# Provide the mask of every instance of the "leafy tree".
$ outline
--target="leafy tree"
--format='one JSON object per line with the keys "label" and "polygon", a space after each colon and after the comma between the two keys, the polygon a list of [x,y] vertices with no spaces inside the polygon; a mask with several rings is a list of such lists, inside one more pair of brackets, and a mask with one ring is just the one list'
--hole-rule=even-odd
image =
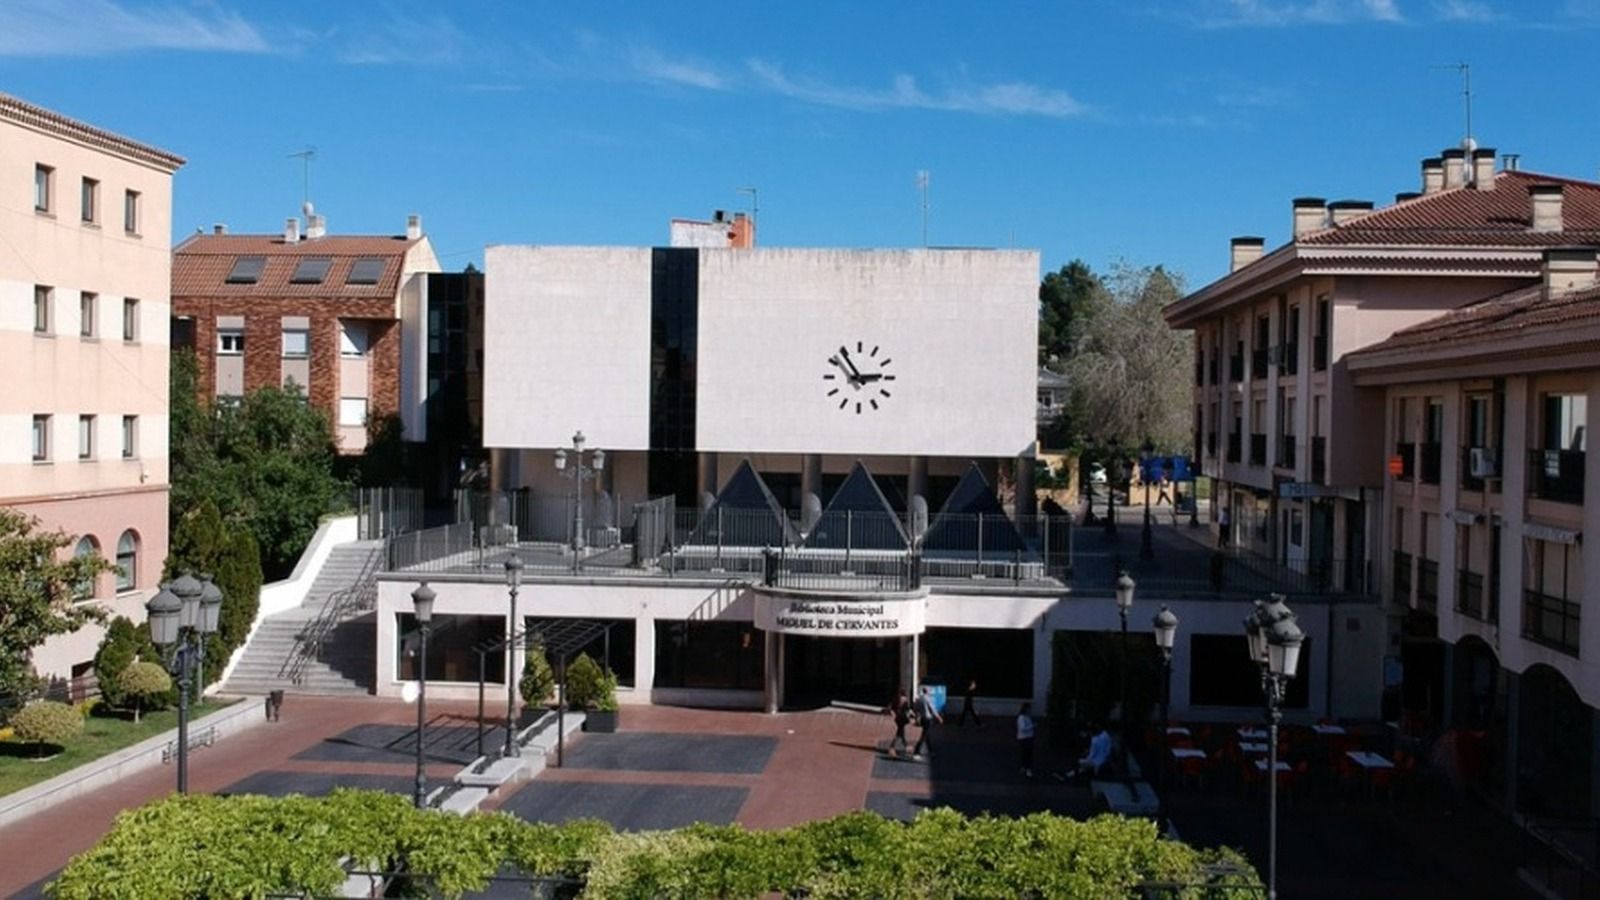
{"label": "leafy tree", "polygon": [[566,671],[566,697],[569,707],[575,709],[589,709],[612,710],[616,708],[615,687],[615,677],[586,653],[581,653],[569,665]]}
{"label": "leafy tree", "polygon": [[37,520],[13,509],[0,507],[0,721],[23,703],[38,687],[30,660],[31,652],[51,636],[69,633],[90,622],[104,620],[105,612],[98,604],[73,604],[75,589],[112,567],[96,553],[78,558],[64,553],[74,540],[62,531],[40,532]]}
{"label": "leafy tree", "polygon": [[556,685],[556,680],[543,646],[536,645],[528,648],[523,673],[519,683],[519,691],[525,704],[529,706],[542,706],[550,701]]}
{"label": "leafy tree", "polygon": [[359,481],[362,486],[386,486],[402,484],[407,478],[405,443],[403,437],[403,421],[398,414],[389,412],[370,415],[366,423],[367,444],[359,463]]}
{"label": "leafy tree", "polygon": [[21,741],[35,745],[38,754],[42,756],[47,746],[63,746],[83,731],[83,715],[68,704],[55,701],[40,700],[27,704],[11,718],[10,724],[16,737]]}
{"label": "leafy tree", "polygon": [[[1160,452],[1190,450],[1190,376],[1192,369],[1192,344],[1186,335],[1168,328],[1161,314],[1166,306],[1183,296],[1182,279],[1159,266],[1139,268],[1119,264],[1104,282],[1104,289],[1090,292],[1075,326],[1077,336],[1074,351],[1064,362],[1063,372],[1071,381],[1068,404],[1059,425],[1077,447],[1117,448],[1120,455],[1131,455],[1148,437]],[[1091,460],[1102,454],[1091,453],[1084,458]]]}
{"label": "leafy tree", "polygon": [[260,553],[252,534],[239,525],[225,523],[215,503],[207,499],[178,518],[172,537],[164,576],[170,579],[185,571],[210,574],[223,594],[218,633],[208,638],[205,650],[207,680],[212,681],[221,674],[223,662],[245,639],[258,611],[262,576]]}
{"label": "leafy tree", "polygon": [[1105,291],[1102,282],[1082,260],[1074,260],[1055,272],[1045,274],[1039,289],[1039,364],[1060,371],[1075,350],[1080,339],[1085,317],[1098,295]]}
{"label": "leafy tree", "polygon": [[118,677],[118,687],[122,696],[134,702],[134,721],[138,723],[143,707],[161,705],[161,701],[173,688],[171,677],[161,666],[153,662],[137,661],[127,666]]}
{"label": "leafy tree", "polygon": [[94,657],[94,669],[102,698],[111,706],[120,707],[124,703],[119,680],[122,672],[140,657],[139,629],[129,618],[118,616],[110,622]]}

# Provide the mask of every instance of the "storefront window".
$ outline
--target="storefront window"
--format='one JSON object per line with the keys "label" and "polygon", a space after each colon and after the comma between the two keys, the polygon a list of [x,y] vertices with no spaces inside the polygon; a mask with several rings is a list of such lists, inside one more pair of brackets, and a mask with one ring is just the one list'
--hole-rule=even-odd
{"label": "storefront window", "polygon": [[710,688],[757,690],[763,689],[764,636],[750,623],[728,622],[672,621],[657,620],[656,625],[656,662],[655,687]]}
{"label": "storefront window", "polygon": [[[635,646],[636,624],[633,619],[592,619],[582,620],[610,626],[609,641],[605,635],[598,636],[587,645],[573,650],[572,659],[580,652],[586,653],[599,664],[608,665],[617,677],[619,685],[631,687],[635,685]],[[524,621],[524,627],[531,636],[540,626],[579,621],[570,619],[527,617]],[[557,661],[551,660],[552,668]]]}
{"label": "storefront window", "polygon": [[924,650],[923,669],[925,678],[944,680],[951,697],[958,697],[969,679],[977,681],[977,694],[986,697],[1028,698],[1032,696],[1034,647],[1032,630],[1023,629],[929,628],[920,640]]}
{"label": "storefront window", "polygon": [[[1190,674],[1191,706],[1261,707],[1264,703],[1259,665],[1250,660],[1245,636],[1241,633],[1236,635],[1196,634],[1191,637]],[[1313,669],[1312,640],[1308,637],[1302,645],[1297,674],[1289,683],[1283,709],[1303,709],[1308,706],[1309,690],[1309,674]]]}
{"label": "storefront window", "polygon": [[[426,674],[429,681],[463,682],[476,683],[480,677],[478,648],[493,646],[505,639],[505,618],[496,616],[450,615],[434,614],[428,638]],[[397,614],[397,671],[401,680],[414,680],[416,676],[415,656],[417,637],[414,615],[408,613]],[[483,653],[483,676],[487,682],[504,684],[505,653],[503,647],[497,652]]]}

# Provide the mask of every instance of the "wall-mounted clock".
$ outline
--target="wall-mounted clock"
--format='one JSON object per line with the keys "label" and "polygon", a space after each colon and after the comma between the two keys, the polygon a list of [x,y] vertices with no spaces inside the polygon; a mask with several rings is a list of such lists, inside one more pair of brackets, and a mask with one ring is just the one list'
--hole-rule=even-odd
{"label": "wall-mounted clock", "polygon": [[868,346],[864,341],[856,341],[852,352],[848,344],[841,345],[834,354],[827,359],[827,369],[822,376],[827,400],[836,404],[839,410],[848,411],[852,409],[859,415],[865,410],[879,410],[882,404],[892,397],[896,376],[888,371],[893,360],[877,345]]}

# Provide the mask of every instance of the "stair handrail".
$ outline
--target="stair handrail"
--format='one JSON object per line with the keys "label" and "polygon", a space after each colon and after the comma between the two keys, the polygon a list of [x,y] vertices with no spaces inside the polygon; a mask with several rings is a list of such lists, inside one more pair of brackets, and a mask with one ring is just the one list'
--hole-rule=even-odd
{"label": "stair handrail", "polygon": [[369,554],[353,585],[330,593],[315,616],[297,633],[295,646],[279,671],[279,677],[287,677],[292,684],[300,684],[306,667],[313,660],[319,658],[326,639],[336,627],[353,613],[362,612],[374,607],[376,598],[376,576],[383,563],[381,551]]}

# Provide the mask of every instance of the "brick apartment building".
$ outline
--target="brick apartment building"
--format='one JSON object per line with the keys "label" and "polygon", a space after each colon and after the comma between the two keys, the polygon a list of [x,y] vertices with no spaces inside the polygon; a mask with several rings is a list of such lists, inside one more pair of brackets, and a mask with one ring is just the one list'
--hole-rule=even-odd
{"label": "brick apartment building", "polygon": [[365,448],[368,418],[402,411],[402,319],[406,292],[423,290],[414,274],[440,271],[437,257],[416,216],[410,217],[403,235],[328,235],[323,217],[309,212],[303,235],[298,219],[288,219],[282,234],[229,234],[224,226],[189,238],[174,250],[172,264],[173,345],[192,347],[198,356],[203,396],[226,403],[253,389],[292,382],[304,387],[312,404],[330,415],[340,452],[355,453]]}

